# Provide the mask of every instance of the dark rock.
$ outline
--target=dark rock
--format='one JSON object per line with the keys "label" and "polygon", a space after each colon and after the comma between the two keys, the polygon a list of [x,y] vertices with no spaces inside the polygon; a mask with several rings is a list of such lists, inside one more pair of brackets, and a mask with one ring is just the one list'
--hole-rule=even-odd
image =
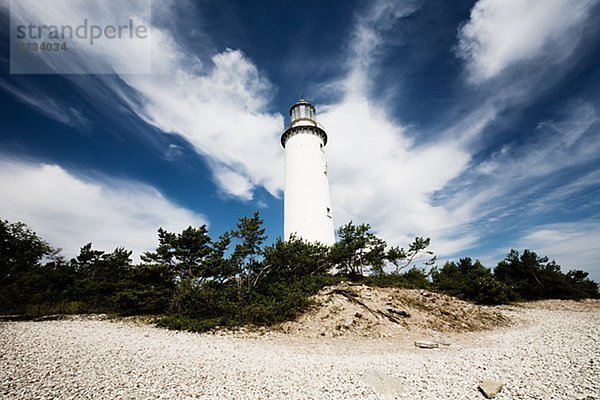
{"label": "dark rock", "polygon": [[411,316],[410,313],[407,312],[402,310],[397,310],[392,308],[388,308],[387,311],[390,313],[400,316],[400,317],[407,318]]}

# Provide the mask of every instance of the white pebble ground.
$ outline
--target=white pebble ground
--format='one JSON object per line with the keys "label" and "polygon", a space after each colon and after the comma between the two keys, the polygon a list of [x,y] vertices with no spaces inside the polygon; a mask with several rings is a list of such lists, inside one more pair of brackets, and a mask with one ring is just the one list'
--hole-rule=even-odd
{"label": "white pebble ground", "polygon": [[336,339],[326,338],[310,340],[271,334],[253,338],[228,335],[203,335],[170,331],[132,323],[97,320],[77,320],[34,322],[0,322],[0,399],[363,399],[484,399],[476,388],[483,379],[497,380],[505,385],[496,399],[600,399],[600,312],[518,308],[503,312],[527,320],[525,324],[493,331],[447,336],[451,344],[432,350],[414,348],[413,336],[402,340]]}

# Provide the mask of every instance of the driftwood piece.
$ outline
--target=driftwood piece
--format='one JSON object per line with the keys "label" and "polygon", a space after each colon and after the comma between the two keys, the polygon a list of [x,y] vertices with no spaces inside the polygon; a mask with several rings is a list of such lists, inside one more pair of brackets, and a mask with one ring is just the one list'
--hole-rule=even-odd
{"label": "driftwood piece", "polygon": [[396,310],[392,308],[389,308],[385,311],[379,310],[375,310],[366,305],[365,303],[358,299],[358,294],[350,290],[344,289],[335,289],[327,294],[338,294],[344,297],[350,301],[361,306],[373,314],[382,316],[395,323],[400,324],[401,322],[398,317],[406,318],[410,317],[410,313],[400,310]]}

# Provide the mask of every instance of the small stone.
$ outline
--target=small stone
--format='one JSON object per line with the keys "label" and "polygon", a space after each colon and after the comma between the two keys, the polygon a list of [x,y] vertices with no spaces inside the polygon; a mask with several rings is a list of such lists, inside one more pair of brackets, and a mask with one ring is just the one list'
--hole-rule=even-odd
{"label": "small stone", "polygon": [[400,378],[394,377],[373,369],[369,369],[362,374],[361,379],[364,383],[372,387],[376,391],[381,394],[388,397],[396,397],[403,394],[404,386],[403,382]]}
{"label": "small stone", "polygon": [[494,398],[501,390],[503,388],[503,384],[499,382],[491,380],[483,380],[479,385],[479,389],[486,398],[491,399],[489,398]]}
{"label": "small stone", "polygon": [[439,346],[439,344],[434,342],[428,341],[415,341],[415,346],[421,348],[427,349],[431,349],[438,348]]}

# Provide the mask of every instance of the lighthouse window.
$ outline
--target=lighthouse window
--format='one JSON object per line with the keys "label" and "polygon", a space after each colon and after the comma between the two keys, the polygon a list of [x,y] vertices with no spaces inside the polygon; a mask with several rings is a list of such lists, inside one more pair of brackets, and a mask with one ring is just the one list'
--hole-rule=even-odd
{"label": "lighthouse window", "polygon": [[303,118],[307,118],[309,117],[308,112],[308,107],[306,106],[301,106],[301,115]]}
{"label": "lighthouse window", "polygon": [[327,217],[332,218],[331,214],[331,210],[328,206],[327,208]]}

